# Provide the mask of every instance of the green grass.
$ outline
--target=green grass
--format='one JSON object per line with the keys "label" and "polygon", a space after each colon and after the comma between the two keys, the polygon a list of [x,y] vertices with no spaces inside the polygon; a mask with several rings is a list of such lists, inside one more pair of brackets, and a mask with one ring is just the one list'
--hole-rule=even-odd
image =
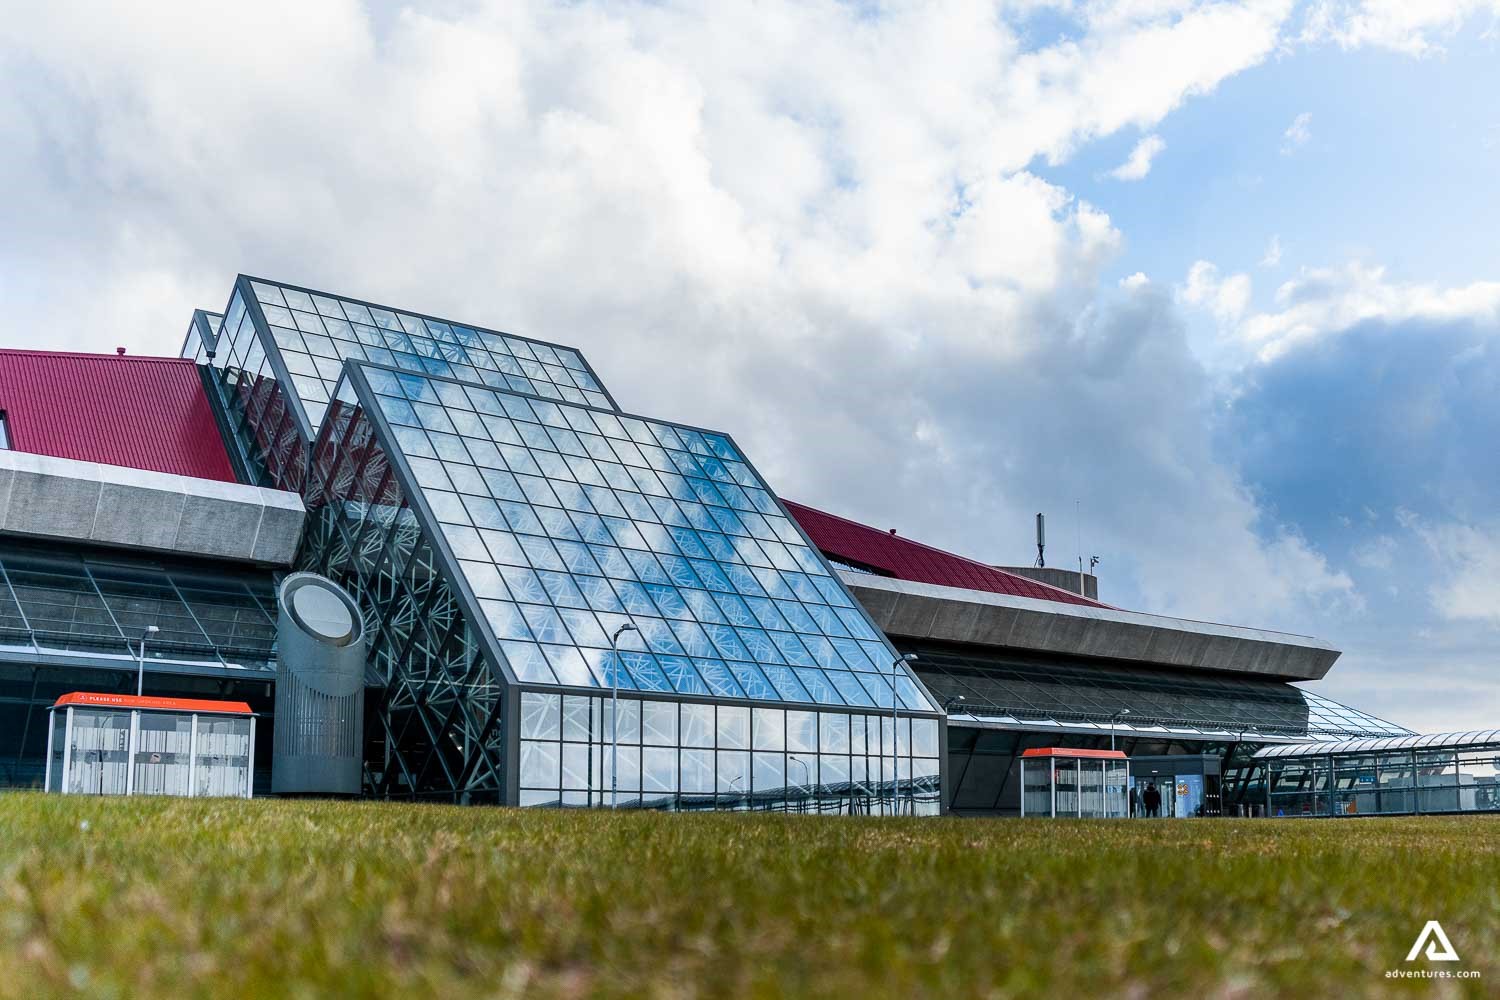
{"label": "green grass", "polygon": [[[357,803],[88,799],[0,795],[0,995],[196,996],[435,995],[828,996],[1321,996],[1500,990],[1500,821],[1482,818],[1365,819],[1346,821],[1196,821],[894,820],[731,815],[607,814]],[[1426,919],[1440,919],[1478,983],[1401,983],[1384,978],[1403,958]]]}

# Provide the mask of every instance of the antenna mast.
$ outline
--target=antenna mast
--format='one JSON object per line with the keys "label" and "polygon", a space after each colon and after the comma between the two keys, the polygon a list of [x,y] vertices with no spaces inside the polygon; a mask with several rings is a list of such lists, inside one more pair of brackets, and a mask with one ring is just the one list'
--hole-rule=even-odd
{"label": "antenna mast", "polygon": [[1039,512],[1036,516],[1036,536],[1037,552],[1036,567],[1041,568],[1045,567],[1044,551],[1045,547],[1045,519],[1044,514]]}

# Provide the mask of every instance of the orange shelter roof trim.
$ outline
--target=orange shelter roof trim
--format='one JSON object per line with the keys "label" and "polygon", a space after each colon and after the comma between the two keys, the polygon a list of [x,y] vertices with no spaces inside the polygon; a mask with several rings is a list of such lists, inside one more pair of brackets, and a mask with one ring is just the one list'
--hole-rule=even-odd
{"label": "orange shelter roof trim", "polygon": [[86,692],[73,692],[59,696],[52,709],[70,706],[79,706],[185,712],[189,713],[251,715],[253,711],[247,702],[141,696]]}
{"label": "orange shelter roof trim", "polygon": [[1127,755],[1124,751],[1094,749],[1072,748],[1031,748],[1023,751],[1021,757],[1026,758],[1053,757],[1126,759]]}

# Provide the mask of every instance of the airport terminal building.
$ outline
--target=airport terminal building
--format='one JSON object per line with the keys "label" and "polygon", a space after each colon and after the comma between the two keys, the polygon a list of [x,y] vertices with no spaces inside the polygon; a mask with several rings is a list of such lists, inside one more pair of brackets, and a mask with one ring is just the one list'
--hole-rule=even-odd
{"label": "airport terminal building", "polygon": [[[195,311],[179,359],[0,350],[0,785],[40,786],[47,759],[48,710],[70,691],[133,694],[142,664],[148,696],[244,701],[264,735],[276,730],[277,588],[291,572],[310,571],[338,583],[357,605],[366,639],[357,792],[368,796],[494,804],[1015,816],[1021,810],[1021,755],[1036,748],[1121,749],[1131,757],[1130,781],[1164,788],[1169,816],[1266,811],[1290,768],[1288,751],[1416,735],[1297,686],[1323,678],[1340,654],[1319,639],[1121,611],[1086,595],[779,498],[729,433],[673,422],[669,401],[627,411],[576,349],[267,280],[238,276],[222,312]],[[1348,812],[1327,784],[1288,802],[1299,815]],[[1465,772],[1408,758],[1411,787]],[[271,738],[256,742],[255,789],[271,790]]]}

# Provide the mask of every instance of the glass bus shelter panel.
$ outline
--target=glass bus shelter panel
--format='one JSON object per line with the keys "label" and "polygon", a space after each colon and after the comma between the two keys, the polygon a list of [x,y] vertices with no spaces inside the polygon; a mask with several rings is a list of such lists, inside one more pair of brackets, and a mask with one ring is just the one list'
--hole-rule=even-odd
{"label": "glass bus shelter panel", "polygon": [[68,792],[78,794],[126,794],[128,781],[127,767],[130,730],[129,714],[111,711],[95,711],[81,708],[71,710],[71,739],[67,749],[65,787]]}
{"label": "glass bus shelter panel", "polygon": [[1086,818],[1103,818],[1109,815],[1106,805],[1105,791],[1108,762],[1100,761],[1097,768],[1090,766],[1094,762],[1089,762],[1080,769],[1080,815]]}
{"label": "glass bus shelter panel", "polygon": [[250,786],[252,762],[251,753],[251,737],[252,719],[245,717],[227,717],[199,716],[197,722],[196,745],[194,749],[194,795],[198,797],[229,797],[241,795]]}
{"label": "glass bus shelter panel", "polygon": [[1052,803],[1051,762],[1046,760],[1028,761],[1023,759],[1021,763],[1022,781],[1022,816],[1051,816],[1053,812]]}
{"label": "glass bus shelter panel", "polygon": [[64,776],[67,770],[64,765],[64,760],[67,749],[67,712],[53,712],[49,735],[48,756],[45,787],[46,791],[52,793],[59,793],[63,791]]}
{"label": "glass bus shelter panel", "polygon": [[1079,785],[1080,781],[1080,761],[1073,759],[1059,759],[1054,761],[1054,771],[1056,815],[1063,816],[1073,816],[1080,815]]}
{"label": "glass bus shelter panel", "polygon": [[134,764],[135,770],[133,794],[187,796],[190,788],[189,781],[193,717],[179,713],[141,712],[139,717]]}

